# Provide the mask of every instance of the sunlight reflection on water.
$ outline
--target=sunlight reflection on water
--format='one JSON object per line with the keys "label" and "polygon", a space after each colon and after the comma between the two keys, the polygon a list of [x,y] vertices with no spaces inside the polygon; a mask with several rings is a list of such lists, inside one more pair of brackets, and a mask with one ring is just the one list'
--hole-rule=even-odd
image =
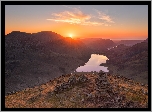
{"label": "sunlight reflection on water", "polygon": [[105,72],[109,72],[108,67],[100,66],[98,66],[102,63],[106,63],[106,60],[110,60],[105,56],[103,55],[93,54],[92,53],[91,57],[87,63],[83,66],[78,67],[76,70],[78,72],[83,72],[81,71],[85,72],[89,72],[94,71],[99,72],[101,70]]}

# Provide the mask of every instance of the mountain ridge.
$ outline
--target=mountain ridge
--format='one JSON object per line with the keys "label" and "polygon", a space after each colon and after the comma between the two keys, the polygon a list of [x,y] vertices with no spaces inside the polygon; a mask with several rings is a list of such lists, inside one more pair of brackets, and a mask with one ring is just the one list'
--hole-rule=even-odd
{"label": "mountain ridge", "polygon": [[[73,39],[67,40],[63,37],[55,33],[51,32],[42,32],[35,34],[29,34],[21,32],[15,31],[5,37],[5,76],[6,74],[5,80],[5,84],[6,86],[5,91],[7,92],[15,90],[16,91],[29,86],[33,86],[43,82],[44,81],[45,82],[56,76],[58,76],[64,73],[69,73],[74,70],[81,65],[85,64],[90,57],[90,51],[84,44],[80,43]],[[31,77],[32,82],[27,81]],[[41,78],[41,82],[37,80]],[[52,36],[53,40],[49,38],[51,38]],[[51,33],[52,35],[49,34]],[[73,63],[72,65],[70,64]]]}

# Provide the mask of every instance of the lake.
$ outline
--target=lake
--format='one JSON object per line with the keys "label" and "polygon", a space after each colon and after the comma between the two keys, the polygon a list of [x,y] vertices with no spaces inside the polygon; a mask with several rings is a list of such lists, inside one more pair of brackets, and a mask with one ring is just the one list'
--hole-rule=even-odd
{"label": "lake", "polygon": [[93,54],[92,53],[91,57],[87,63],[83,66],[78,67],[76,70],[76,72],[89,72],[94,71],[99,72],[101,70],[105,72],[109,72],[108,67],[100,66],[98,66],[102,63],[106,63],[106,60],[110,60],[105,56],[103,55]]}

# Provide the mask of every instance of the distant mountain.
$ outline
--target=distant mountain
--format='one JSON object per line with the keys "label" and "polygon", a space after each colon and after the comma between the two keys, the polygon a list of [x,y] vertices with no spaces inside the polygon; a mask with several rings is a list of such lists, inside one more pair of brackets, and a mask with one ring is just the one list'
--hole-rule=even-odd
{"label": "distant mountain", "polygon": [[83,43],[85,43],[86,47],[87,46],[94,51],[101,52],[103,52],[107,50],[107,48],[113,47],[117,45],[111,40],[109,39],[96,38],[98,39],[94,38],[96,39],[92,38],[91,39],[89,38],[85,38],[87,39],[82,39]]}
{"label": "distant mountain", "polygon": [[5,36],[5,92],[13,91],[17,91],[25,88],[34,86],[40,84],[45,83],[51,79],[66,73],[70,73],[72,72],[81,65],[84,65],[89,59],[91,55],[90,49],[89,49],[80,41],[74,40],[70,38],[65,38],[60,35],[56,33],[47,31],[32,34],[16,31],[14,31],[9,34]]}
{"label": "distant mountain", "polygon": [[118,44],[116,45],[123,44],[127,46],[132,46],[138,43],[140,43],[144,41],[145,40],[122,40],[116,43]]}
{"label": "distant mountain", "polygon": [[111,49],[110,52],[107,52],[106,55],[108,58],[106,65],[107,65],[110,72],[111,73],[122,75],[140,82],[144,83],[148,83],[148,46],[147,42],[141,42],[136,44],[131,47],[129,47],[122,45],[117,46],[117,48]]}

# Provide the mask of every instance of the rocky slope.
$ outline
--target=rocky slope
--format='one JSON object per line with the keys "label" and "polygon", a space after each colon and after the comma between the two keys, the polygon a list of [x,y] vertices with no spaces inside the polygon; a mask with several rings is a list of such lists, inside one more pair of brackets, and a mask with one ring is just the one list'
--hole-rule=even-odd
{"label": "rocky slope", "polygon": [[69,38],[62,37],[62,36],[53,32],[49,31],[40,32],[32,34],[16,31],[14,31],[9,34],[5,36],[5,92],[16,91],[29,87],[33,87],[36,85],[41,84],[50,80],[56,77],[66,73],[71,73],[69,72],[73,71],[81,65],[84,65],[89,59],[91,55],[90,50],[80,41]]}
{"label": "rocky slope", "polygon": [[121,76],[106,74],[102,72],[98,73],[76,74],[66,74],[56,78],[42,85],[31,88],[27,88],[19,92],[13,93],[8,94],[10,95],[5,96],[5,107],[8,108],[147,108],[148,106],[148,86],[143,84],[141,84]]}

